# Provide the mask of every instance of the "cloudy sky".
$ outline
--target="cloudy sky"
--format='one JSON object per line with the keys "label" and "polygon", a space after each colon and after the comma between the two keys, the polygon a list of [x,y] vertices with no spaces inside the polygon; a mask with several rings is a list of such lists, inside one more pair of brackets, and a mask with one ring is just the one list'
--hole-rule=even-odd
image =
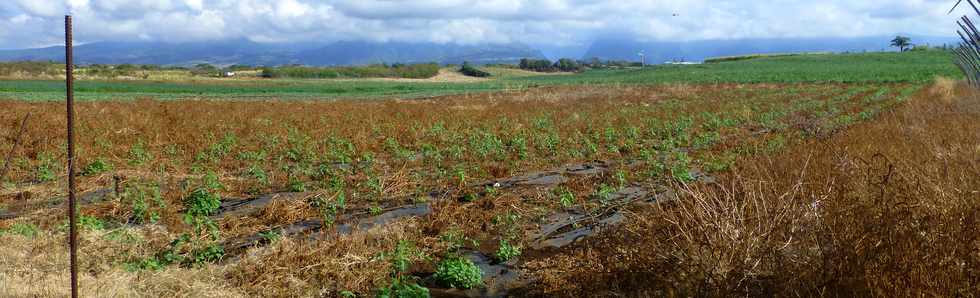
{"label": "cloudy sky", "polygon": [[383,41],[423,41],[466,43],[497,42],[522,42],[541,47],[581,47],[602,36],[614,35],[646,40],[852,36],[886,35],[900,33],[922,35],[955,36],[954,16],[945,14],[955,0],[639,0],[635,1],[615,0],[0,0],[0,49],[36,47],[58,44],[62,41],[63,15],[72,12],[76,21],[76,42],[139,40],[166,41],[190,41],[244,38],[259,42],[360,40]]}

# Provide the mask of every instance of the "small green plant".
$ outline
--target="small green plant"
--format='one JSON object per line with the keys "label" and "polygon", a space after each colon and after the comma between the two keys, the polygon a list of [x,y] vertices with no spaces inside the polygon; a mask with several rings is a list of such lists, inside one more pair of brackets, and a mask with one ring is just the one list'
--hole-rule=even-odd
{"label": "small green plant", "polygon": [[601,184],[595,191],[592,196],[597,199],[603,203],[607,203],[611,198],[613,193],[617,191],[613,188],[606,184]]}
{"label": "small green plant", "polygon": [[499,243],[498,249],[495,255],[496,260],[501,263],[506,262],[520,255],[521,253],[521,247],[510,243],[509,241],[501,239]]}
{"label": "small green plant", "polygon": [[468,244],[475,246],[479,245],[478,241],[468,238],[458,227],[452,227],[440,236],[441,241],[446,244],[447,251],[451,253],[455,253],[464,247]]}
{"label": "small green plant", "polygon": [[691,160],[687,153],[682,151],[678,151],[674,153],[674,158],[670,166],[670,173],[672,178],[680,182],[690,182],[694,180],[694,177],[690,170],[690,166]]}
{"label": "small green plant", "polygon": [[57,167],[56,162],[52,156],[46,153],[42,153],[38,155],[38,163],[34,170],[34,176],[36,181],[41,183],[55,180],[57,177],[55,170]]}
{"label": "small green plant", "polygon": [[129,184],[126,188],[121,199],[124,202],[132,204],[133,213],[130,221],[137,224],[154,223],[160,219],[160,215],[159,211],[166,208],[166,204],[162,199],[158,185]]}
{"label": "small green plant", "polygon": [[430,297],[428,289],[419,285],[413,276],[407,274],[413,259],[422,254],[407,241],[400,241],[393,252],[386,256],[391,263],[391,281],[387,286],[379,288],[377,292],[377,297],[392,298],[425,298]]}
{"label": "small green plant", "polygon": [[341,187],[337,186],[338,189],[335,196],[331,198],[325,198],[318,195],[307,199],[310,206],[319,211],[321,215],[324,225],[331,225],[335,222],[337,214],[346,207],[346,195],[344,191],[339,189]]}
{"label": "small green plant", "polygon": [[208,173],[203,178],[200,186],[194,189],[188,197],[184,199],[184,204],[187,209],[185,218],[189,218],[185,221],[191,222],[190,218],[200,216],[209,216],[214,214],[220,206],[221,201],[219,195],[215,192],[224,188],[218,180],[217,176],[213,173]]}
{"label": "small green plant", "polygon": [[279,230],[267,230],[269,231],[264,231],[259,233],[259,235],[263,240],[264,242],[269,243],[273,243],[279,240],[281,236],[281,231]]}
{"label": "small green plant", "polygon": [[375,205],[376,206],[371,206],[369,209],[370,214],[374,216],[380,215],[383,213],[383,209],[381,206]]}
{"label": "small green plant", "polygon": [[571,191],[564,187],[559,187],[554,190],[555,194],[558,198],[559,202],[564,208],[568,208],[572,206],[576,202],[575,194],[571,192]]}
{"label": "small green plant", "polygon": [[434,276],[436,282],[443,286],[447,287],[463,289],[469,289],[483,284],[482,277],[482,270],[470,260],[457,256],[451,256],[442,260],[437,266],[436,272]]}
{"label": "small green plant", "polygon": [[247,174],[248,176],[258,181],[262,185],[267,185],[270,183],[269,178],[267,173],[261,166],[252,164],[248,169]]}
{"label": "small green plant", "polygon": [[142,140],[138,140],[136,143],[132,144],[129,150],[129,163],[132,165],[141,165],[149,161],[154,157],[150,154]]}
{"label": "small green plant", "polygon": [[305,192],[307,191],[307,187],[305,183],[303,181],[293,177],[291,177],[289,183],[288,188],[289,186],[289,191],[294,192]]}
{"label": "small green plant", "polygon": [[194,250],[191,254],[192,261],[191,265],[199,266],[208,263],[212,263],[220,260],[224,255],[224,250],[222,246],[218,243],[212,243],[198,250]]}
{"label": "small green plant", "polygon": [[96,217],[84,215],[81,215],[78,220],[79,220],[78,224],[82,229],[94,231],[99,231],[105,229],[106,225],[104,221]]}
{"label": "small green plant", "polygon": [[112,170],[112,166],[103,159],[99,158],[85,166],[82,170],[80,174],[83,176],[93,176],[101,174]]}

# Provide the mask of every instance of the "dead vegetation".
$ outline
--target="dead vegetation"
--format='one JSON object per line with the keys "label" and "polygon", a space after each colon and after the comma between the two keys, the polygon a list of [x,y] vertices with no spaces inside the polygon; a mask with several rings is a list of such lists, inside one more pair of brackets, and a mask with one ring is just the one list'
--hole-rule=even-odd
{"label": "dead vegetation", "polygon": [[543,295],[622,296],[872,296],[898,297],[919,296],[972,296],[980,291],[980,185],[980,121],[980,103],[975,92],[942,79],[927,92],[920,92],[898,109],[882,113],[876,120],[857,125],[826,138],[809,140],[779,153],[743,159],[716,184],[680,186],[680,199],[661,203],[654,209],[636,210],[629,225],[608,236],[582,243],[577,248],[527,263],[530,269],[543,275],[542,284],[532,292]]}
{"label": "dead vegetation", "polygon": [[[114,167],[81,179],[84,189],[108,189],[122,175],[122,191],[82,207],[82,214],[113,226],[86,232],[82,258],[91,292],[97,295],[198,296],[335,296],[345,292],[370,296],[401,278],[427,286],[440,261],[462,252],[491,257],[508,241],[524,248],[523,255],[504,267],[524,275],[528,284],[506,289],[513,295],[544,296],[705,296],[970,294],[976,285],[978,193],[978,105],[974,95],[945,80],[927,88],[909,84],[854,85],[836,84],[684,85],[604,88],[587,86],[535,89],[523,92],[455,96],[416,101],[264,102],[188,101],[97,102],[82,104],[84,165],[101,158]],[[0,114],[0,135],[9,135],[17,116],[31,110],[36,116],[15,171],[0,200],[10,210],[27,202],[28,212],[0,221],[0,232],[26,222],[39,226],[34,236],[3,234],[1,261],[0,277],[31,273],[17,282],[60,284],[63,273],[61,210],[42,203],[58,194],[60,179],[36,181],[46,164],[57,164],[62,125],[55,104],[0,102],[13,115]],[[210,175],[223,185],[206,190],[222,195],[217,214],[209,214],[223,243],[259,237],[261,245],[208,262],[180,263],[154,270],[131,268],[134,262],[156,257],[184,233],[208,241],[187,218],[187,203]],[[626,215],[623,227],[602,227],[600,235],[555,250],[531,245],[549,219],[573,210],[595,219],[609,214]],[[670,186],[680,197],[644,205],[616,202],[617,193],[632,189],[655,190]],[[0,282],[0,291],[25,296],[60,295],[61,288],[25,287]],[[407,206],[426,206],[424,215],[394,217],[378,225],[359,225]],[[391,269],[404,243],[412,243],[405,271]],[[601,171],[583,166],[578,174],[555,170],[571,165],[603,165]],[[283,230],[307,222],[317,229]],[[161,191],[159,197],[139,191],[145,186]],[[247,207],[223,209],[235,202]],[[582,226],[598,220],[579,220]]]}

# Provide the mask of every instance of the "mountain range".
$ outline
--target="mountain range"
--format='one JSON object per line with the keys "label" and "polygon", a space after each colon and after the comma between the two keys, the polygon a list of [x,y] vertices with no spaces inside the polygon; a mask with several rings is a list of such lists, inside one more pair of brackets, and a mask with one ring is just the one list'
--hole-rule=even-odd
{"label": "mountain range", "polygon": [[[76,64],[151,64],[184,66],[206,63],[225,66],[234,64],[255,65],[274,65],[297,64],[320,66],[373,64],[378,63],[424,63],[457,64],[467,61],[478,64],[501,63],[514,63],[523,58],[544,59],[542,51],[520,43],[468,45],[430,43],[345,41],[329,43],[260,43],[242,39],[231,40],[178,43],[152,42],[97,42],[79,45],[74,48]],[[643,52],[648,63],[654,64],[670,61],[699,61],[711,57],[753,54],[807,52],[852,52],[888,50],[891,37],[883,36],[849,38],[742,39],[685,41],[653,41],[645,42],[627,38],[601,38],[592,43],[581,57],[572,58],[639,61],[638,53]],[[14,50],[0,50],[0,61],[64,61],[64,47],[57,46],[43,48]],[[945,37],[911,36],[913,44],[928,44],[932,45],[955,44],[959,40]],[[553,47],[543,46],[553,52]]]}
{"label": "mountain range", "polygon": [[[73,50],[76,64],[148,64],[185,66],[206,63],[218,65],[274,65],[297,64],[320,66],[373,64],[378,63],[424,63],[457,64],[467,61],[480,64],[497,63],[514,63],[523,58],[544,58],[543,53],[526,45],[517,43],[507,44],[462,45],[452,44],[391,42],[387,43],[369,42],[338,42],[326,44],[304,43],[259,43],[246,40],[175,43],[153,42],[98,42],[75,46]],[[0,51],[0,61],[64,61],[64,46],[53,46],[44,48]]]}

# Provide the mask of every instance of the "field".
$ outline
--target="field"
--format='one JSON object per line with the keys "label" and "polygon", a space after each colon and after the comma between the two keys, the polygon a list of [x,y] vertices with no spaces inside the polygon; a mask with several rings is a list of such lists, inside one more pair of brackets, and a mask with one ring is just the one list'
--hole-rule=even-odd
{"label": "field", "polygon": [[[395,81],[257,80],[178,82],[82,81],[79,85],[79,178],[82,204],[81,283],[84,296],[365,296],[428,293],[435,296],[786,296],[843,295],[848,296],[971,295],[980,283],[980,225],[980,104],[977,92],[962,86],[947,53],[926,52],[769,57],[699,66],[659,66],[646,69],[594,70],[580,74],[531,76],[513,71],[492,70],[504,75],[480,82],[436,83]],[[0,119],[1,153],[12,149],[23,115],[31,115],[0,194],[0,291],[15,296],[58,296],[67,292],[67,258],[64,250],[65,124],[58,81],[0,81]]]}
{"label": "field", "polygon": [[[565,85],[645,85],[671,83],[788,83],[821,82],[856,83],[866,82],[887,83],[910,82],[927,82],[937,75],[956,78],[962,76],[951,62],[953,57],[945,52],[916,52],[911,53],[880,53],[829,55],[809,55],[763,58],[726,63],[699,65],[652,66],[645,69],[616,69],[588,71],[580,75],[529,75],[525,72],[503,69],[490,69],[499,76],[493,80],[463,83],[435,82],[424,80],[412,81],[276,79],[272,80],[256,80],[252,78],[223,80],[111,80],[85,80],[76,83],[76,96],[80,100],[160,99],[236,99],[359,99],[384,97],[401,98],[414,98],[498,91],[519,91],[542,86]],[[43,101],[64,100],[64,81],[0,80],[0,98]]]}

